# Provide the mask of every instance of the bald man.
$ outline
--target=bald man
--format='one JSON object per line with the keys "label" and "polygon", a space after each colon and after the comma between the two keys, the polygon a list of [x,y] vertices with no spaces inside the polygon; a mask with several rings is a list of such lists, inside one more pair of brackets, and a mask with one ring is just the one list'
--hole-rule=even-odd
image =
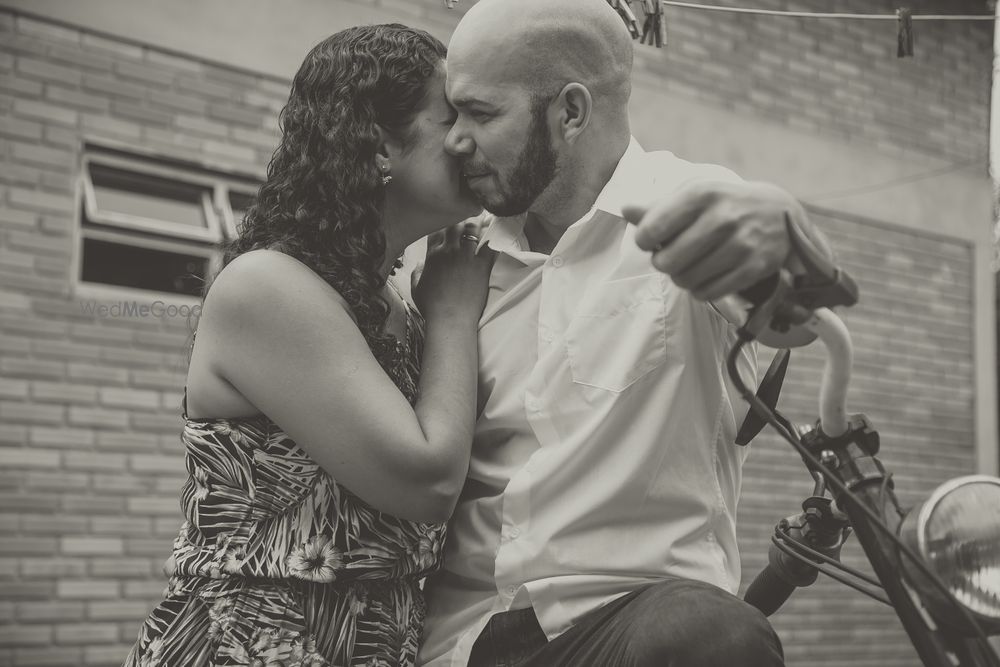
{"label": "bald man", "polygon": [[[447,67],[447,95],[458,114],[445,149],[461,160],[464,178],[493,218],[481,241],[498,253],[480,326],[479,416],[468,479],[451,522],[442,571],[427,582],[428,611],[419,664],[554,667],[782,665],[781,645],[764,616],[735,597],[740,575],[735,520],[745,450],[733,444],[744,409],[724,373],[725,358],[741,315],[724,297],[778,270],[789,256],[786,215],[824,246],[793,197],[773,186],[745,183],[725,168],[688,163],[667,152],[646,153],[631,136],[627,117],[633,44],[619,16],[602,0],[482,0],[468,11],[452,36]],[[756,363],[752,346],[739,362],[746,380],[753,381]]]}

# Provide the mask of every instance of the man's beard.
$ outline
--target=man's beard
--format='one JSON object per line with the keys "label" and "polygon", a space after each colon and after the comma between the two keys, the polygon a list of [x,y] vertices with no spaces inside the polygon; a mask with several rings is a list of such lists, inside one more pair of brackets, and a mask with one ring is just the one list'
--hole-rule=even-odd
{"label": "man's beard", "polygon": [[557,170],[557,156],[552,147],[551,132],[546,121],[545,114],[546,103],[537,103],[532,110],[532,120],[527,139],[517,159],[515,166],[506,174],[496,173],[496,192],[494,196],[475,195],[485,209],[497,216],[508,217],[519,215],[527,211],[554,178]]}

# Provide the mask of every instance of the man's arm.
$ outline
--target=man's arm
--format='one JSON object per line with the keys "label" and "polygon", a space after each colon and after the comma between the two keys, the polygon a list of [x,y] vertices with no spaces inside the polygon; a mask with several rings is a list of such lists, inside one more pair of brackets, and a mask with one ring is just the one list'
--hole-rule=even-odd
{"label": "man's arm", "polygon": [[[623,213],[626,219],[637,225],[635,240],[639,247],[650,252],[653,266],[671,277],[676,285],[691,292],[696,299],[711,302],[724,317],[734,324],[742,325],[742,310],[731,297],[782,268],[798,273],[803,269],[793,252],[785,217],[797,226],[822,255],[832,260],[834,254],[825,238],[809,219],[801,205],[790,193],[768,183],[708,181],[693,183],[655,201],[647,207],[626,207]],[[760,337],[762,344],[779,347],[802,345],[813,339],[812,334],[803,330],[793,330],[781,335],[768,331]]]}

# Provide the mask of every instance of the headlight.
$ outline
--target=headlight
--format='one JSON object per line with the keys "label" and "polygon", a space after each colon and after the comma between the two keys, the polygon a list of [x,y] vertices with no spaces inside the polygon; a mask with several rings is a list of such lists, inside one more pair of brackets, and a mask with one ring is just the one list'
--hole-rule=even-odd
{"label": "headlight", "polygon": [[[914,548],[944,583],[955,598],[970,611],[988,632],[1000,630],[1000,479],[981,475],[973,475],[950,480],[938,487],[929,498],[907,515],[900,529],[901,536],[910,547]],[[939,621],[957,620],[942,596],[905,556],[901,563],[910,583],[920,591],[929,602],[932,615]]]}

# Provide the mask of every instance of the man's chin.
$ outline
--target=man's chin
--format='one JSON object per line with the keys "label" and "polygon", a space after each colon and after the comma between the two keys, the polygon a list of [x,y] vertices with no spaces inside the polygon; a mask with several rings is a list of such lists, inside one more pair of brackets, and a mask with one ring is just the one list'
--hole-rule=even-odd
{"label": "man's chin", "polygon": [[500,197],[495,194],[491,197],[476,193],[482,206],[492,214],[501,218],[512,218],[525,212],[531,207],[531,202],[526,202],[508,197]]}
{"label": "man's chin", "polygon": [[518,203],[507,201],[491,201],[487,199],[480,198],[480,202],[485,210],[498,217],[514,217],[525,213],[531,205],[519,205]]}
{"label": "man's chin", "polygon": [[463,180],[464,186],[486,211],[498,217],[514,217],[527,211],[531,203],[523,204],[519,201],[513,201],[510,197],[506,197],[499,193],[491,184],[483,182],[488,179],[481,178],[479,179],[472,179],[473,183]]}
{"label": "man's chin", "polygon": [[484,192],[484,188],[478,187],[465,178],[460,179],[460,191],[467,197],[475,200],[485,207],[485,203],[490,197],[490,193]]}

